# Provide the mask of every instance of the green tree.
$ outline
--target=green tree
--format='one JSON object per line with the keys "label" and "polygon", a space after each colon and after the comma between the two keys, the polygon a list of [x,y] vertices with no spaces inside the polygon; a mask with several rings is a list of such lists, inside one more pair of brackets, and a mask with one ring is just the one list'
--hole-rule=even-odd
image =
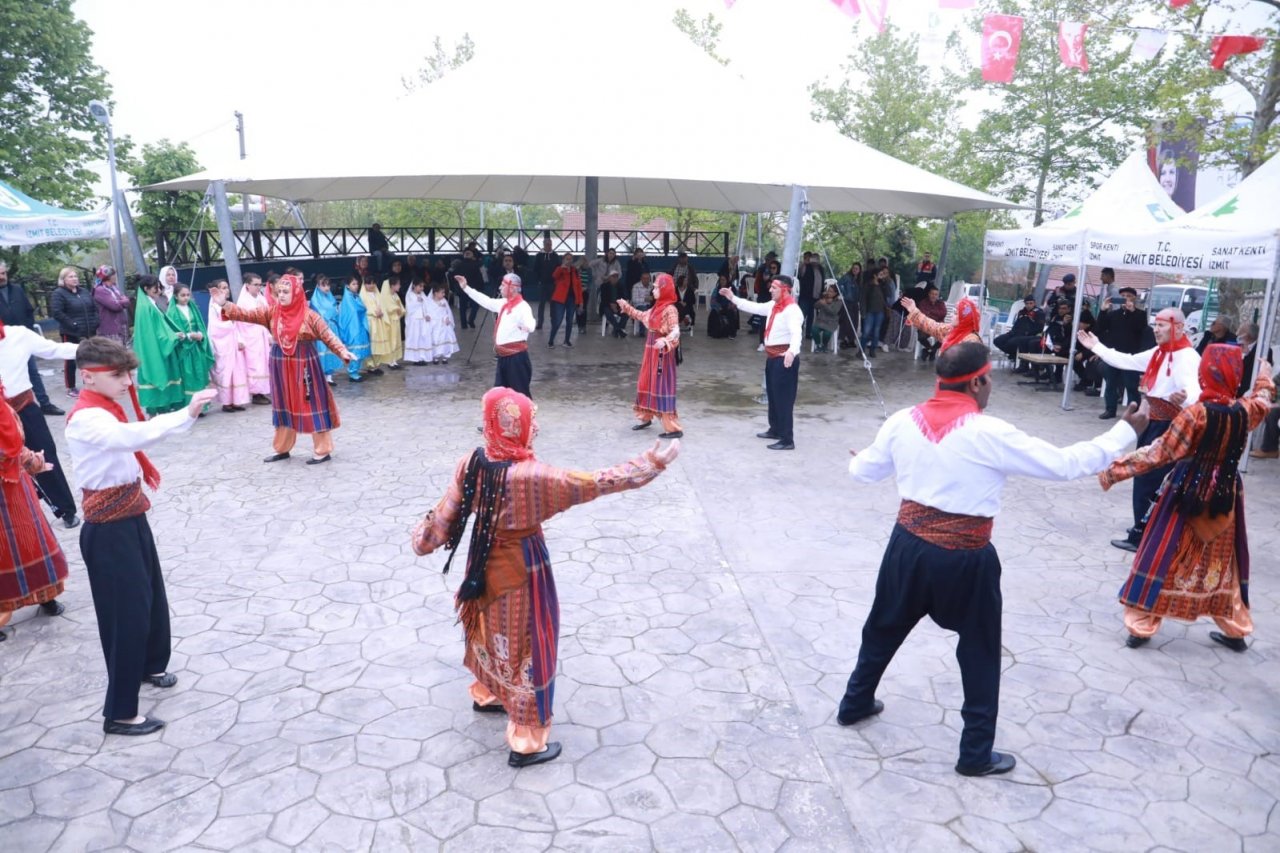
{"label": "green tree", "polygon": [[[212,219],[206,210],[203,224],[195,220],[202,203],[202,194],[195,192],[145,192],[138,195],[137,204],[139,214],[135,224],[144,245],[153,245],[158,231],[182,232],[202,224],[207,228],[212,228]],[[144,186],[192,174],[202,169],[193,150],[184,142],[174,144],[166,138],[156,143],[143,146],[138,163],[131,172],[137,185]]]}
{"label": "green tree", "polygon": [[[0,126],[0,178],[43,202],[71,209],[93,206],[93,187],[98,175],[89,166],[106,155],[105,129],[88,114],[88,102],[95,99],[108,102],[111,94],[104,70],[93,62],[92,32],[74,13],[71,0],[0,0],[0,32],[5,33],[0,48],[0,103],[4,103]],[[67,253],[65,244],[50,244],[22,257],[28,267],[42,268]],[[121,152],[127,156],[127,140],[119,140]]]}
{"label": "green tree", "polygon": [[729,60],[719,55],[717,49],[722,26],[713,13],[709,13],[702,21],[698,21],[684,8],[678,8],[674,14],[672,23],[696,45],[722,66],[728,66]]}
{"label": "green tree", "polygon": [[474,43],[468,33],[464,33],[461,39],[446,50],[440,36],[435,37],[433,44],[433,52],[425,57],[423,66],[418,70],[414,78],[402,77],[402,84],[409,92],[434,82],[470,61],[474,56]]}

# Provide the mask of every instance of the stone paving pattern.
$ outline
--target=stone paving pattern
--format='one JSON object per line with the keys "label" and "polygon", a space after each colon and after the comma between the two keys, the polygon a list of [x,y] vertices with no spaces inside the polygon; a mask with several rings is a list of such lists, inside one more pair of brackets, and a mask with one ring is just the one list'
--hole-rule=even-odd
{"label": "stone paving pattern", "polygon": [[[1274,637],[1280,588],[1273,576],[1280,465],[1256,462],[1246,481],[1258,636],[1242,656],[1209,643],[1209,624],[1168,623],[1148,648],[1127,650],[1116,595],[1128,562],[1106,543],[1127,521],[1129,486],[1103,494],[1095,482],[1011,481],[994,535],[1004,566],[1004,671],[998,743],[1021,761],[1010,777],[970,780],[955,775],[961,693],[952,634],[923,623],[903,647],[882,684],[883,716],[847,730],[833,722],[898,502],[892,483],[859,487],[844,474],[848,448],[868,445],[882,416],[855,354],[803,356],[795,453],[768,452],[753,434],[765,427],[755,340],[687,337],[679,403],[687,434],[681,459],[650,487],[574,509],[546,525],[564,619],[553,738],[564,742],[563,759],[519,772],[507,767],[502,720],[472,713],[451,596],[459,575],[441,576],[442,555],[416,559],[407,544],[410,527],[442,494],[456,460],[477,443],[478,400],[493,375],[489,356],[479,352],[472,366],[415,367],[357,386],[338,380],[344,422],[330,466],[265,465],[270,411],[209,415],[190,435],[153,453],[166,478],[152,513],[173,612],[175,689],[143,688],[141,709],[170,723],[158,736],[105,738],[99,720],[105,674],[75,531],[58,531],[73,568],[61,619],[19,613],[0,652],[0,836],[3,850],[650,850],[1280,850],[1280,743]],[[628,431],[640,341],[603,339],[591,332],[571,350],[533,343],[542,460],[580,467],[604,466],[640,452],[654,436]],[[1055,443],[1083,439],[1100,431],[1097,401],[1080,397],[1070,413],[1001,372],[990,410]],[[875,362],[890,412],[926,397],[932,371],[895,352]]]}

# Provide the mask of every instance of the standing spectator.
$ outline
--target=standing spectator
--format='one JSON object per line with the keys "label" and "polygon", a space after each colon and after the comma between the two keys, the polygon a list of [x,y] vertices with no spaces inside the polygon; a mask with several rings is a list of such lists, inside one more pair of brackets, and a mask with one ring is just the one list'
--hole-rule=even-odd
{"label": "standing spectator", "polygon": [[[243,343],[248,367],[247,383],[253,405],[271,405],[269,355],[272,345],[271,334],[266,328],[250,323],[238,323],[236,328],[239,341]],[[269,307],[268,302],[262,291],[263,285],[261,277],[254,273],[245,273],[242,279],[242,289],[236,301],[236,306],[248,311]]]}
{"label": "standing spectator", "polygon": [[576,306],[582,303],[582,290],[581,275],[574,262],[574,255],[570,252],[565,252],[562,258],[561,266],[555,269],[553,275],[554,289],[551,306],[552,324],[548,347],[554,347],[556,335],[562,323],[565,327],[565,346],[572,347],[571,334],[576,318]]}
{"label": "standing spectator", "polygon": [[[467,286],[484,294],[484,284],[478,257],[472,249],[468,248],[463,251],[462,258],[453,264],[452,275],[462,275],[467,280]],[[467,304],[462,304],[460,312],[463,328],[475,328],[477,315],[479,307],[474,301]]]}
{"label": "standing spectator", "polygon": [[[0,259],[0,322],[6,325],[21,326],[34,331],[39,331],[35,323],[34,307],[22,286],[9,283],[7,263]],[[40,410],[45,415],[55,416],[66,414],[63,410],[52,403],[48,396],[37,368],[35,357],[31,355],[27,365],[29,381]]]}
{"label": "standing spectator", "polygon": [[805,316],[806,325],[811,329],[813,316],[814,305],[823,293],[824,287],[824,271],[821,263],[816,253],[810,252],[805,252],[798,273],[798,291],[797,300]]}
{"label": "standing spectator", "polygon": [[143,274],[138,281],[139,295],[135,312],[134,349],[138,363],[134,380],[140,404],[149,415],[164,414],[180,408],[184,403],[181,369],[177,352],[178,332],[166,313],[159,309],[157,301],[163,297],[163,284],[155,277]]}
{"label": "standing spectator", "polygon": [[[545,317],[546,304],[555,287],[554,275],[561,263],[561,259],[552,249],[551,237],[544,237],[542,250],[534,259],[531,293],[528,294],[528,302],[537,302],[536,320],[538,330],[542,327]],[[478,310],[473,306],[472,311]],[[468,286],[475,286],[468,282]]]}
{"label": "standing spectator", "polygon": [[[717,276],[724,276],[726,282],[732,287],[736,287],[736,283],[739,278],[739,263],[740,259],[738,255],[734,254],[728,256],[717,272]],[[720,289],[718,285],[717,291]]]}
{"label": "standing spectator", "polygon": [[1068,273],[1063,276],[1061,287],[1055,292],[1049,295],[1046,302],[1046,308],[1049,318],[1055,317],[1058,301],[1065,301],[1074,306],[1077,294],[1076,277],[1073,273]]}
{"label": "standing spectator", "polygon": [[[629,261],[626,266],[624,283],[626,287],[633,287],[641,278],[643,274],[651,272],[643,250],[639,248],[635,248]],[[647,302],[650,297],[646,297]]]}
{"label": "standing spectator", "polygon": [[921,261],[917,266],[915,278],[915,283],[920,284],[931,284],[936,283],[937,269],[932,260],[930,252],[924,252]]}
{"label": "standing spectator", "polygon": [[[1137,307],[1137,291],[1131,287],[1122,287],[1119,291],[1121,301],[1100,314],[1097,325],[1097,336],[1101,342],[1117,352],[1135,354],[1148,348],[1148,337],[1152,334],[1147,323],[1147,312]],[[1122,389],[1129,403],[1140,403],[1139,386],[1142,372],[1115,368],[1104,360],[1102,367],[1104,383],[1104,410],[1099,419],[1115,419]],[[1106,267],[1101,273],[1103,285],[1109,286],[1114,280],[1114,271]]]}
{"label": "standing spectator", "polygon": [[875,357],[876,351],[880,344],[881,331],[885,321],[886,308],[889,303],[887,291],[888,272],[887,268],[867,270],[859,289],[859,312],[862,318],[862,345],[868,356]]}
{"label": "standing spectator", "polygon": [[99,310],[99,321],[98,334],[112,339],[123,345],[127,346],[129,339],[129,328],[128,309],[131,301],[120,289],[117,284],[117,274],[111,266],[102,266],[96,271],[93,298]]}
{"label": "standing spectator", "polygon": [[370,268],[368,256],[357,256],[353,265],[352,273],[362,282],[366,276],[370,276],[374,273]]}
{"label": "standing spectator", "polygon": [[[60,326],[62,341],[76,344],[96,334],[99,322],[97,307],[92,295],[86,290],[80,289],[77,270],[72,267],[64,267],[58,275],[58,286],[51,297],[51,313]],[[77,372],[73,362],[64,362],[64,378],[68,396],[77,398],[76,378]]]}
{"label": "standing spectator", "polygon": [[[1257,323],[1245,322],[1238,327],[1236,335],[1237,343],[1241,347],[1243,356],[1242,362],[1244,375],[1236,395],[1242,398],[1252,387],[1252,382],[1257,349],[1256,345],[1260,331]],[[1264,359],[1268,363],[1273,363],[1272,352],[1268,347]]]}
{"label": "standing spectator", "polygon": [[847,272],[838,280],[837,284],[845,310],[841,312],[840,325],[840,346],[852,346],[857,335],[859,308],[858,290],[862,275],[862,264],[854,261]]}
{"label": "standing spectator", "polygon": [[[945,322],[947,311],[946,305],[939,297],[939,290],[934,284],[928,284],[925,288],[925,298],[916,305],[920,312],[933,321],[940,323]],[[918,330],[918,338],[922,348],[921,356],[922,360],[934,361],[942,341],[935,337],[929,335],[923,330]]]}
{"label": "standing spectator", "polygon": [[[622,266],[614,249],[609,247],[602,256],[597,256],[590,264],[593,280],[600,289],[608,282],[611,274],[617,273],[617,279],[613,282],[616,292],[622,281]],[[606,300],[601,295],[598,305],[598,315],[602,317],[609,313],[610,307],[606,305]],[[620,291],[614,299],[622,298]]]}
{"label": "standing spectator", "polygon": [[216,280],[209,285],[210,299],[206,325],[214,358],[212,377],[222,411],[228,413],[244,411],[249,399],[247,381],[248,369],[243,345],[240,341],[235,323],[223,319],[220,308],[212,298],[214,291],[219,291],[222,298],[229,298],[230,288],[226,280]]}
{"label": "standing spectator", "polygon": [[381,224],[375,222],[370,227],[368,234],[368,246],[373,269],[376,274],[381,274],[382,270],[386,267],[390,252],[389,242],[383,233]]}
{"label": "standing spectator", "polygon": [[208,388],[215,359],[204,321],[196,305],[191,304],[191,288],[184,284],[180,284],[175,287],[174,298],[168,308],[167,317],[176,330],[175,355],[177,360],[183,405],[189,404],[194,394]]}

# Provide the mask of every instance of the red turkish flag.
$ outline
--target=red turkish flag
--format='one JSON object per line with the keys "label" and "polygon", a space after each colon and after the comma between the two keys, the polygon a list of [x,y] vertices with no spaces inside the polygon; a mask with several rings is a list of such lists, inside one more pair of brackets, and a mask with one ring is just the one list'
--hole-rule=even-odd
{"label": "red turkish flag", "polygon": [[1189,5],[1193,0],[1170,0],[1170,8],[1177,9]]}
{"label": "red turkish flag", "polygon": [[887,13],[888,0],[867,0],[863,10],[865,17],[870,24],[876,28],[877,32],[883,33],[885,30],[885,25]]}
{"label": "red turkish flag", "polygon": [[1014,77],[1023,28],[1023,20],[1020,16],[1006,15],[989,15],[984,19],[982,49],[982,76],[986,82],[1009,83]]}
{"label": "red turkish flag", "polygon": [[834,5],[850,17],[856,19],[861,14],[861,10],[857,0],[831,0],[832,4]]}
{"label": "red turkish flag", "polygon": [[1228,59],[1233,56],[1251,53],[1261,49],[1265,43],[1263,38],[1251,36],[1228,35],[1214,37],[1212,41],[1212,56],[1210,64],[1212,68],[1219,71],[1223,70]]}
{"label": "red turkish flag", "polygon": [[1076,22],[1059,22],[1058,43],[1060,58],[1064,66],[1070,68],[1077,68],[1083,72],[1088,72],[1088,63],[1085,46],[1088,24]]}

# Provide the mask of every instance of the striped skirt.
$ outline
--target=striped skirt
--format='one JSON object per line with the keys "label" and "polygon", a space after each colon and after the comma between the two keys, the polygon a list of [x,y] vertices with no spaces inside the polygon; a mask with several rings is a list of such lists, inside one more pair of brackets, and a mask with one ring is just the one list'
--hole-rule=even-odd
{"label": "striped skirt", "polygon": [[0,539],[0,613],[13,611],[23,607],[52,600],[62,593],[68,573],[66,559],[46,520],[31,477],[23,472],[16,483],[0,480],[0,529],[4,535]]}
{"label": "striped skirt", "polygon": [[669,349],[659,355],[655,345],[659,335],[650,330],[647,338],[643,359],[637,382],[637,392],[635,406],[637,413],[676,414],[677,380],[677,368],[675,351]]}
{"label": "striped skirt", "polygon": [[270,355],[270,373],[273,426],[289,428],[301,433],[312,433],[328,431],[340,427],[338,410],[322,370],[314,342],[300,339],[292,356],[284,354],[278,343],[273,343]]}

